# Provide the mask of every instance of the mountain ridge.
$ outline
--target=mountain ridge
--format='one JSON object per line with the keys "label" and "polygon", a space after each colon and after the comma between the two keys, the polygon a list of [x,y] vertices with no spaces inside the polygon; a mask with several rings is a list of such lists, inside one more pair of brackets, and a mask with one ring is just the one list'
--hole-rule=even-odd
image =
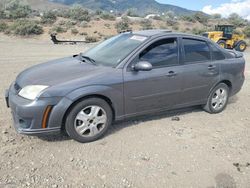
{"label": "mountain ridge", "polygon": [[51,2],[62,3],[60,4],[71,5],[78,4],[90,9],[95,10],[99,10],[112,11],[116,12],[123,13],[129,9],[133,9],[135,13],[140,14],[138,15],[154,13],[157,14],[164,13],[170,11],[171,11],[176,15],[190,15],[195,13],[196,11],[189,10],[184,8],[173,5],[167,4],[161,4],[154,0],[50,0]]}

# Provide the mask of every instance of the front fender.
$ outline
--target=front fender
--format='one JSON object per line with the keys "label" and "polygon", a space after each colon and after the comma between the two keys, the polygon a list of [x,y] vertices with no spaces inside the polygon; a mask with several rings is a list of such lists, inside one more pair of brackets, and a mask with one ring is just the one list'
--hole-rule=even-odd
{"label": "front fender", "polygon": [[87,86],[80,88],[77,89],[67,94],[65,97],[74,102],[80,99],[88,96],[97,95],[102,96],[109,99],[111,102],[115,112],[115,119],[121,119],[118,117],[121,117],[124,113],[123,91],[123,88],[121,84],[113,86],[97,85]]}

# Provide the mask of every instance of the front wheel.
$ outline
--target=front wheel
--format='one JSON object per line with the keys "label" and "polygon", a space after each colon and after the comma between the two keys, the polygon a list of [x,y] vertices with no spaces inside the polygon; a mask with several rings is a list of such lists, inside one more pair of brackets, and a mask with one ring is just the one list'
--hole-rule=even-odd
{"label": "front wheel", "polygon": [[75,140],[82,143],[94,141],[102,137],[108,129],[112,122],[112,112],[111,108],[107,102],[99,98],[90,98],[81,101],[74,106],[68,114],[66,118],[65,129],[69,136]]}
{"label": "front wheel", "polygon": [[216,43],[222,48],[226,48],[227,46],[226,42],[224,40],[220,40]]}
{"label": "front wheel", "polygon": [[228,102],[229,96],[229,88],[226,84],[222,83],[220,83],[212,90],[208,98],[206,105],[204,106],[204,110],[208,112],[213,114],[222,112],[226,107]]}

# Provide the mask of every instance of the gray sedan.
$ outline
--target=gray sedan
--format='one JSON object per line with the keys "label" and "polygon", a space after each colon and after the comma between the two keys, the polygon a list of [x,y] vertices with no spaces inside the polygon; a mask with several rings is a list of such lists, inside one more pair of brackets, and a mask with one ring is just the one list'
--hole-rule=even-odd
{"label": "gray sedan", "polygon": [[86,52],[69,57],[52,61],[32,67],[19,74],[6,93],[6,102],[12,113],[16,130],[20,133],[33,135],[59,132],[64,129],[69,136],[80,142],[90,142],[102,137],[114,121],[140,115],[149,114],[161,111],[197,105],[201,105],[208,113],[218,113],[225,109],[229,97],[240,91],[244,81],[244,75],[245,61],[241,53],[223,49],[208,39],[203,37],[160,30],[148,30],[136,32],[126,32],[113,37],[99,44]]}

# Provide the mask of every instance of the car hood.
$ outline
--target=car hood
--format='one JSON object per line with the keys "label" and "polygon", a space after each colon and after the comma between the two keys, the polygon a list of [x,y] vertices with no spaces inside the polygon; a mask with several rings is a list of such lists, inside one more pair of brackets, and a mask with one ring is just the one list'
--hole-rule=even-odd
{"label": "car hood", "polygon": [[92,76],[97,75],[101,73],[105,67],[99,66],[94,65],[80,61],[78,58],[73,57],[69,57],[67,58],[66,58],[55,60],[45,63],[34,66],[28,69],[27,69],[18,75],[17,79],[16,79],[18,84],[22,87],[26,86],[27,85],[45,85],[52,86],[71,81],[80,78]]}

